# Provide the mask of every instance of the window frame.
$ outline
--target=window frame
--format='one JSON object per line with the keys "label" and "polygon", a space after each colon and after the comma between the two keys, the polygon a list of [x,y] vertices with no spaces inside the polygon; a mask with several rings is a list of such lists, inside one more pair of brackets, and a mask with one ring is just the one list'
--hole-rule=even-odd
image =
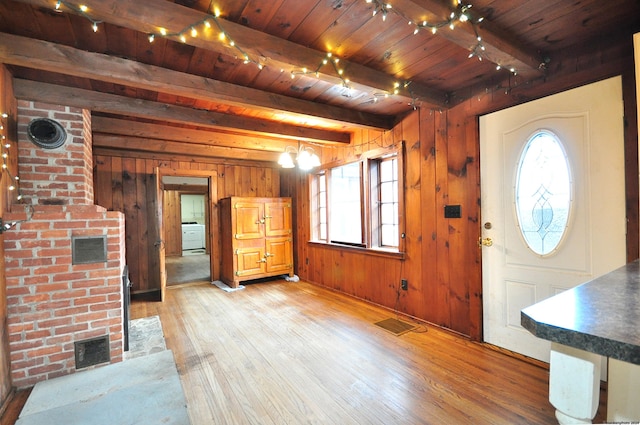
{"label": "window frame", "polygon": [[[325,164],[314,173],[309,175],[310,198],[310,243],[341,248],[388,254],[405,254],[405,222],[404,199],[405,190],[404,185],[405,170],[404,165],[404,141],[391,146],[372,150],[363,153],[357,158],[332,162]],[[354,244],[331,241],[331,202],[330,177],[332,169],[354,163],[360,163],[361,228],[363,233],[362,244]],[[397,201],[398,237],[397,246],[381,246],[380,208],[377,204],[380,198],[379,171],[381,162],[387,160],[393,156],[397,161],[397,187],[398,197]],[[319,203],[320,187],[319,178],[325,178],[326,200],[326,239],[320,238],[319,219]]]}

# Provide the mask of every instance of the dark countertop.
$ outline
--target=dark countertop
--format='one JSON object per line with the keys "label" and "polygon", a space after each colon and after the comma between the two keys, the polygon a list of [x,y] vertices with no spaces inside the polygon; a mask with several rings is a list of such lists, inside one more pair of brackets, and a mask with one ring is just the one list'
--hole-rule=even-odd
{"label": "dark countertop", "polygon": [[637,260],[600,277],[535,304],[521,311],[521,324],[534,335],[543,339],[635,364],[640,364],[640,262]]}

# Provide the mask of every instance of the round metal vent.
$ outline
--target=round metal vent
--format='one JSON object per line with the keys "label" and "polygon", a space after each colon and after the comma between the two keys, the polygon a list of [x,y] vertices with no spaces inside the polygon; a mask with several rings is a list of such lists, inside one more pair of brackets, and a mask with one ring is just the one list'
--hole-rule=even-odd
{"label": "round metal vent", "polygon": [[54,149],[60,147],[65,143],[67,136],[65,129],[56,121],[46,118],[36,118],[31,121],[28,126],[28,138],[36,145],[45,149]]}

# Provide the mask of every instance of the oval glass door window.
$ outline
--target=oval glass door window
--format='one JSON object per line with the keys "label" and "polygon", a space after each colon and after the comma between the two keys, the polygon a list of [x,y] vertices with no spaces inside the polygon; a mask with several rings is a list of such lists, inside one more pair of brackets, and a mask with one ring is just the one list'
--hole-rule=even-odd
{"label": "oval glass door window", "polygon": [[559,140],[553,133],[546,131],[538,131],[529,139],[519,160],[515,188],[515,200],[518,223],[523,237],[530,249],[539,255],[548,255],[557,249],[566,231],[568,225],[571,202],[571,180],[570,169],[566,154]]}

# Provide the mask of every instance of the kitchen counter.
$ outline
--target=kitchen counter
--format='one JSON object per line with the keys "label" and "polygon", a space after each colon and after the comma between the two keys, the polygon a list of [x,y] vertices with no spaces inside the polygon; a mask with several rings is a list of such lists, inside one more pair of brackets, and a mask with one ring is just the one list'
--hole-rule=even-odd
{"label": "kitchen counter", "polygon": [[607,422],[640,422],[640,262],[637,260],[600,277],[535,304],[521,311],[521,325],[536,336],[552,342],[550,359],[549,399],[556,409],[556,416],[560,424],[579,423],[590,423],[596,412],[599,402],[602,356],[608,357],[608,381]]}
{"label": "kitchen counter", "polygon": [[640,365],[640,262],[636,260],[603,276],[561,293],[522,310],[521,315],[521,324],[535,336],[547,340],[619,360]]}

